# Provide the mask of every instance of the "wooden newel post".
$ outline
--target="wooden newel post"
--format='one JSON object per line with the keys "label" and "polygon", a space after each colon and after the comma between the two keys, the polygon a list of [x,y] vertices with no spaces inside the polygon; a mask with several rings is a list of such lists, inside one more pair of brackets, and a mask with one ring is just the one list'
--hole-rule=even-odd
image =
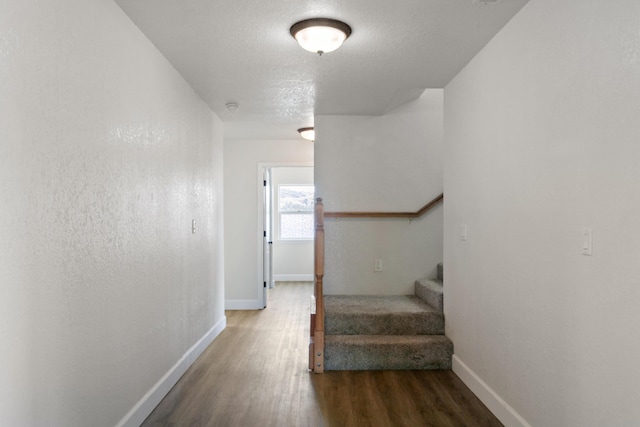
{"label": "wooden newel post", "polygon": [[314,295],[316,307],[315,314],[311,316],[311,326],[310,367],[315,373],[324,373],[324,312],[323,289],[324,263],[324,207],[322,202],[322,198],[317,198],[315,206],[315,240],[314,257],[315,263],[314,267],[315,283]]}

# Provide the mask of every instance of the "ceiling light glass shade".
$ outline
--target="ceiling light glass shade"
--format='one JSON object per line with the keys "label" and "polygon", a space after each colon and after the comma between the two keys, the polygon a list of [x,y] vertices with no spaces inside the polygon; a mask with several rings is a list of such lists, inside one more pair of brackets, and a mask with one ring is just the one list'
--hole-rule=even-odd
{"label": "ceiling light glass shade", "polygon": [[343,22],[327,18],[313,18],[296,23],[290,29],[290,33],[298,42],[302,48],[308,51],[320,54],[331,52],[339,48],[351,33],[351,27]]}
{"label": "ceiling light glass shade", "polygon": [[305,139],[310,141],[314,141],[315,139],[315,131],[313,127],[304,127],[306,128],[302,128],[298,129],[299,134],[300,132],[301,137]]}

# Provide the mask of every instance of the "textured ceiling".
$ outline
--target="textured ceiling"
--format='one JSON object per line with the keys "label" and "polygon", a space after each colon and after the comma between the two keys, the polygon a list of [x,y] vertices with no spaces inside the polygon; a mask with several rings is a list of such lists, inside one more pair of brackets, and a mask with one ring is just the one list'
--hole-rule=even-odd
{"label": "textured ceiling", "polygon": [[[225,123],[225,138],[298,139],[296,128],[313,125],[313,114],[342,114],[379,115],[419,96],[424,88],[443,88],[485,44],[526,4],[527,0],[502,0],[487,4],[470,0],[192,0],[115,0]],[[289,33],[290,26],[297,21],[313,17],[328,17],[343,20],[353,28],[352,35],[339,50],[320,56],[301,49]],[[229,102],[239,103],[240,109],[234,113],[227,111],[224,105]]]}

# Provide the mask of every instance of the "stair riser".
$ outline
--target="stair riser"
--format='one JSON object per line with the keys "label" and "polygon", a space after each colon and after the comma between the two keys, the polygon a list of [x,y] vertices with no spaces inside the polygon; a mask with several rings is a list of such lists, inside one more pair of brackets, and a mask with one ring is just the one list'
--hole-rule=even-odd
{"label": "stair riser", "polygon": [[451,359],[453,351],[453,347],[450,343],[426,345],[389,345],[327,344],[325,348],[325,370],[413,370],[436,369],[451,369]]}
{"label": "stair riser", "polygon": [[444,334],[444,318],[442,313],[434,312],[425,312],[423,313],[415,313],[403,315],[399,314],[384,314],[380,315],[374,314],[344,314],[327,317],[325,321],[325,335],[440,335]]}

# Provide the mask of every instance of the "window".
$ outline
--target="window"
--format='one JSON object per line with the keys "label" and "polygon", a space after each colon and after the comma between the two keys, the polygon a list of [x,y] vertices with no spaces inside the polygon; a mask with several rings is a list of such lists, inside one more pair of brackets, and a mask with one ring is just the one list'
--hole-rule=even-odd
{"label": "window", "polygon": [[314,185],[280,185],[278,189],[279,230],[279,236],[280,240],[312,240],[314,237]]}

